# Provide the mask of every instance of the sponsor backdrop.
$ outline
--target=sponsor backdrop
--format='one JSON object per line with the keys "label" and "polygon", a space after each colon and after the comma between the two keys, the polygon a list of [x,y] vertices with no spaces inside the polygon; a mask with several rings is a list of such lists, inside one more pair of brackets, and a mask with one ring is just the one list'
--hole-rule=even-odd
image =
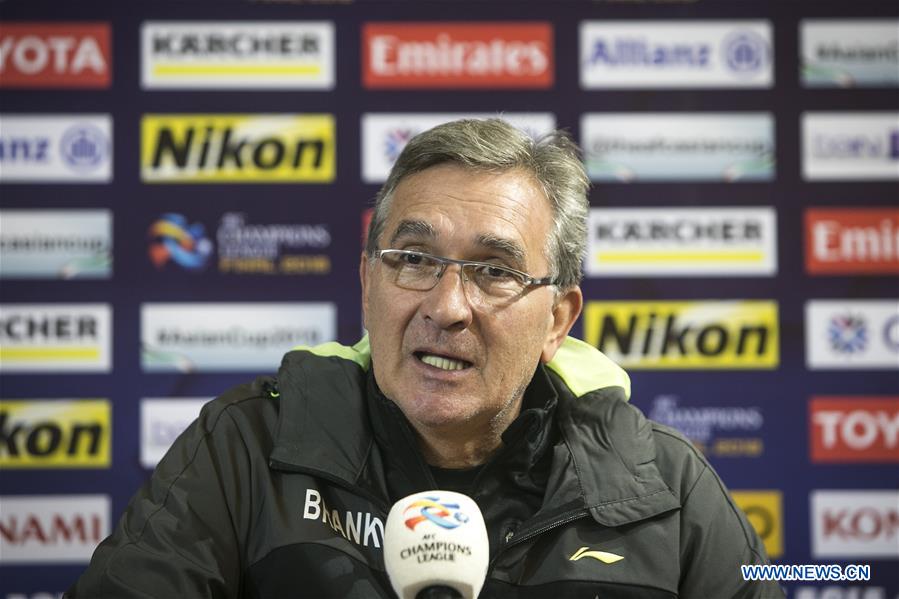
{"label": "sponsor backdrop", "polygon": [[503,116],[533,136],[563,126],[580,142],[592,181],[584,313],[574,331],[631,371],[635,403],[654,419],[684,431],[717,468],[778,563],[871,563],[874,579],[862,585],[786,584],[794,597],[895,597],[899,592],[899,27],[899,10],[893,2],[436,2],[59,2],[11,0],[0,5],[0,499],[0,598],[54,597],[72,582],[140,484],[205,401],[232,385],[275,370],[283,353],[294,345],[355,341],[361,332],[357,263],[370,200],[410,136],[457,116]]}

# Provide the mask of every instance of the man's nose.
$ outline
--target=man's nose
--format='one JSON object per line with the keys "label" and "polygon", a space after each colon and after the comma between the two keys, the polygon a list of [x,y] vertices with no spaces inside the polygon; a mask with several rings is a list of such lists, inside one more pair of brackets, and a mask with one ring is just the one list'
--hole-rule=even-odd
{"label": "man's nose", "polygon": [[468,327],[472,318],[472,308],[465,288],[467,284],[464,280],[465,274],[459,265],[449,264],[435,287],[428,292],[423,300],[421,309],[424,317],[442,329],[464,329]]}

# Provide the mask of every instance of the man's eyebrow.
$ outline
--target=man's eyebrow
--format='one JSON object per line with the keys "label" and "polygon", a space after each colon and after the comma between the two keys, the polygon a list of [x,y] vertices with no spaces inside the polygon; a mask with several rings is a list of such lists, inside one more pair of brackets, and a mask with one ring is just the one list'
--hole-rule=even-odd
{"label": "man's eyebrow", "polygon": [[480,234],[477,238],[477,243],[488,248],[506,255],[514,261],[520,266],[525,265],[525,252],[520,244],[510,239],[489,234]]}
{"label": "man's eyebrow", "polygon": [[[479,245],[504,255],[522,267],[525,263],[525,252],[522,246],[517,242],[507,238],[485,233],[477,236],[476,241]],[[418,239],[435,239],[437,235],[436,231],[430,223],[420,220],[403,220],[398,225],[390,240],[390,245],[393,246],[400,240],[407,237]]]}
{"label": "man's eyebrow", "polygon": [[437,234],[432,225],[425,221],[417,220],[404,220],[400,222],[390,240],[390,245],[393,246],[400,239],[404,237],[426,238],[431,239],[436,238]]}

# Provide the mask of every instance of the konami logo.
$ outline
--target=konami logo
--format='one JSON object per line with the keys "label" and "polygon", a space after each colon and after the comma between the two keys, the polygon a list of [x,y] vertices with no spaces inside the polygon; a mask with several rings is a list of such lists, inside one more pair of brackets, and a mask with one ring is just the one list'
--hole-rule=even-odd
{"label": "konami logo", "polygon": [[4,23],[0,36],[0,87],[14,88],[33,87],[109,87],[111,79],[111,53],[110,26],[106,23],[60,23],[21,22],[17,23]]}
{"label": "konami logo", "polygon": [[817,490],[811,493],[812,539],[812,558],[835,558],[864,557],[896,559],[899,555],[899,491],[890,490],[849,491]]}
{"label": "konami logo", "polygon": [[816,462],[899,462],[899,396],[888,397],[815,397],[811,399],[809,409],[810,423],[811,461]]}
{"label": "konami logo", "polygon": [[2,508],[0,515],[0,564],[48,563],[88,563],[95,548],[103,538],[109,534],[110,512],[110,498],[105,495],[55,495],[51,496],[0,496]]}
{"label": "konami logo", "polygon": [[866,208],[862,209],[807,209],[805,215],[806,257],[806,270],[812,274],[876,274],[899,273],[899,208]]}
{"label": "konami logo", "polygon": [[363,85],[371,88],[550,88],[554,82],[553,29],[549,22],[490,22],[455,24],[419,22],[407,23],[382,22],[363,24],[362,42]]}

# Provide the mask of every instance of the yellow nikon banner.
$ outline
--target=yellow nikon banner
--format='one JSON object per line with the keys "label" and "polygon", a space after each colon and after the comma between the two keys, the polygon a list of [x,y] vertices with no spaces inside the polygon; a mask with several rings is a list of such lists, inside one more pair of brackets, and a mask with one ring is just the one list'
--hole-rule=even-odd
{"label": "yellow nikon banner", "polygon": [[111,461],[110,455],[111,437],[111,410],[110,401],[103,399],[61,400],[0,400],[0,433],[4,439],[0,446],[0,468],[109,468]]}
{"label": "yellow nikon banner", "polygon": [[637,369],[775,369],[779,363],[778,307],[776,302],[747,300],[711,301],[675,301],[629,302],[593,301],[587,303],[584,314],[584,339],[622,366]]}
{"label": "yellow nikon banner", "polygon": [[732,491],[731,494],[736,504],[746,515],[748,520],[764,543],[768,556],[775,559],[783,555],[784,547],[784,529],[782,503],[782,492],[773,490],[760,490],[758,491]]}
{"label": "yellow nikon banner", "polygon": [[184,114],[158,115],[148,114],[141,118],[141,177],[143,181],[153,183],[216,183],[221,182],[244,183],[290,182],[325,183],[333,181],[336,170],[336,137],[334,116],[329,114]]}

